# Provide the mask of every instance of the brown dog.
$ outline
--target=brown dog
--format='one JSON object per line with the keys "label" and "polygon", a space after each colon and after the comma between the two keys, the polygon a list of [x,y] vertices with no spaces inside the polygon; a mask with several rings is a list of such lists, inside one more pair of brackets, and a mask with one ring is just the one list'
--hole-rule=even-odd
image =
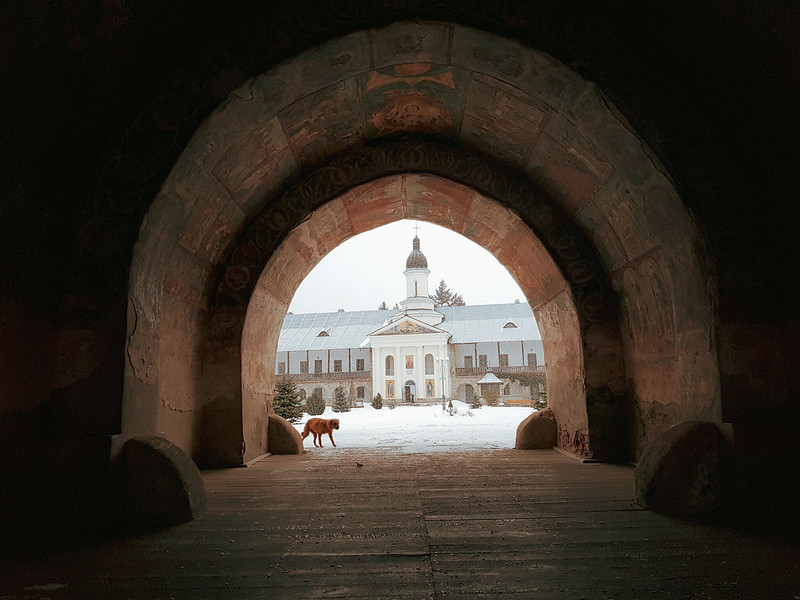
{"label": "brown dog", "polygon": [[319,438],[319,447],[322,448],[322,435],[327,432],[334,447],[336,447],[332,433],[333,429],[339,429],[339,419],[331,419],[311,418],[306,423],[302,435],[302,441],[310,434],[308,433],[313,433],[313,438],[314,446],[317,447],[317,441]]}

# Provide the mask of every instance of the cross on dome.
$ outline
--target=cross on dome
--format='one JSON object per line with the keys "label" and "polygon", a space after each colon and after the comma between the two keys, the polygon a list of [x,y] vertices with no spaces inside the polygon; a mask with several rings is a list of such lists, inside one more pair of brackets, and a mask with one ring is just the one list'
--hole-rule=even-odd
{"label": "cross on dome", "polygon": [[406,263],[406,269],[422,268],[427,270],[427,260],[426,258],[420,249],[420,241],[416,234],[412,241],[412,251],[408,256]]}

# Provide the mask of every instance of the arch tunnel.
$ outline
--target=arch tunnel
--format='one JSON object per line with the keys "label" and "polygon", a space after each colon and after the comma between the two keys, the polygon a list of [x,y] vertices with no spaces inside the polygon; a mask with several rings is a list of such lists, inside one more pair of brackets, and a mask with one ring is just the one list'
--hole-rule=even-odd
{"label": "arch tunnel", "polygon": [[[91,520],[114,448],[131,435],[166,436],[202,464],[235,465],[264,451],[263,421],[270,408],[270,373],[258,371],[257,362],[269,359],[282,315],[298,281],[336,244],[371,227],[407,216],[447,226],[486,247],[514,274],[546,331],[547,355],[556,370],[549,392],[565,448],[574,453],[576,433],[593,457],[635,460],[654,438],[674,424],[695,419],[733,425],[741,504],[786,512],[785,493],[797,485],[796,332],[797,178],[792,149],[797,136],[796,57],[788,49],[798,21],[784,11],[687,6],[606,11],[587,2],[564,8],[544,4],[411,2],[398,9],[371,5],[363,15],[333,2],[310,13],[305,2],[280,13],[245,6],[236,14],[210,8],[182,22],[183,37],[165,33],[176,23],[160,11],[83,18],[44,14],[38,23],[64,22],[11,61],[11,78],[25,72],[47,81],[48,95],[24,82],[4,87],[14,119],[6,127],[0,338],[2,474],[20,496],[9,500],[5,521],[33,512],[54,522]],[[8,30],[11,41],[31,38],[15,12]]]}
{"label": "arch tunnel", "polygon": [[[414,218],[446,226],[489,249],[518,280],[540,323],[550,366],[548,395],[558,422],[560,443],[570,450],[605,459],[633,459],[649,439],[682,420],[721,420],[716,352],[707,341],[714,336],[710,276],[703,241],[662,165],[598,89],[547,55],[479,31],[437,22],[407,22],[345,36],[300,55],[238,87],[199,129],[172,170],[143,222],[131,269],[128,355],[122,434],[145,433],[154,426],[205,465],[236,464],[267,451],[265,435],[278,331],[296,287],[325,253],[349,237],[400,218]],[[501,58],[481,54],[485,47],[503,47]]]}

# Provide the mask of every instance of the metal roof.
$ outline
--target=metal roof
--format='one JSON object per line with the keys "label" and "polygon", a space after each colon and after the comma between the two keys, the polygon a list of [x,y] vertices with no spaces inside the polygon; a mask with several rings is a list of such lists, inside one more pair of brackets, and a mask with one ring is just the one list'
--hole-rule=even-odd
{"label": "metal roof", "polygon": [[[499,341],[541,340],[541,336],[535,319],[529,305],[525,303],[510,303],[508,304],[496,304],[468,306],[442,307],[436,309],[445,315],[445,320],[438,326],[442,329],[449,331],[452,335],[449,343],[465,343]],[[503,327],[509,322],[517,327]]]}
{"label": "metal roof", "polygon": [[[302,350],[349,348],[359,347],[369,333],[380,327],[393,316],[402,311],[394,310],[346,311],[323,313],[286,314],[278,344],[278,352]],[[445,307],[437,308],[446,318],[437,327],[451,333],[450,343],[467,343],[499,341],[541,340],[541,335],[528,303],[510,303],[485,305]],[[516,327],[503,327],[512,322]],[[327,332],[327,336],[319,336],[322,331]]]}
{"label": "metal roof", "polygon": [[476,383],[481,384],[489,384],[502,383],[502,380],[495,376],[492,371],[488,371],[481,380]]}

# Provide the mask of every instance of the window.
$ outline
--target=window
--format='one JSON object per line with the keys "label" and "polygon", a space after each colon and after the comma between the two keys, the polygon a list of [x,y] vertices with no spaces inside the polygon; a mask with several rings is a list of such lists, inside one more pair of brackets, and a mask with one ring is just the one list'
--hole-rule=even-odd
{"label": "window", "polygon": [[389,376],[394,375],[394,356],[387,356],[385,360],[385,375]]}
{"label": "window", "polygon": [[334,360],[334,372],[342,372],[342,360]]}
{"label": "window", "polygon": [[434,358],[432,354],[425,354],[425,374],[430,375],[434,374]]}
{"label": "window", "polygon": [[356,390],[356,395],[357,399],[363,400],[365,396],[365,389],[363,386],[359,386]]}
{"label": "window", "polygon": [[503,328],[518,328],[518,327],[513,321],[509,320],[503,326]]}
{"label": "window", "polygon": [[361,372],[365,370],[365,360],[363,359],[356,359],[356,371],[357,371]]}
{"label": "window", "polygon": [[486,369],[488,365],[487,356],[488,355],[483,354],[478,356],[478,358],[479,368]]}
{"label": "window", "polygon": [[322,387],[315,387],[314,390],[313,394],[320,398],[323,398],[323,391]]}
{"label": "window", "polygon": [[307,395],[306,390],[301,388],[298,392],[298,396],[300,400],[304,402],[307,398]]}
{"label": "window", "polygon": [[308,361],[301,361],[300,364],[300,373],[303,374],[307,374],[309,371],[309,366]]}
{"label": "window", "polygon": [[314,361],[314,372],[317,373],[322,373],[322,359],[318,359]]}
{"label": "window", "polygon": [[473,366],[473,357],[471,356],[465,356],[464,359],[464,367],[467,368],[472,368]]}
{"label": "window", "polygon": [[499,366],[503,367],[507,367],[509,363],[508,360],[508,354],[500,354],[499,357]]}
{"label": "window", "polygon": [[529,353],[528,356],[528,366],[536,367],[537,365],[537,357],[535,353]]}
{"label": "window", "polygon": [[510,384],[506,384],[504,388],[503,393],[505,395],[510,395]]}
{"label": "window", "polygon": [[326,327],[325,329],[322,329],[317,335],[317,337],[327,337],[329,336],[329,332]]}
{"label": "window", "polygon": [[279,362],[278,365],[278,374],[281,375],[285,375],[286,373],[286,363],[284,362]]}

